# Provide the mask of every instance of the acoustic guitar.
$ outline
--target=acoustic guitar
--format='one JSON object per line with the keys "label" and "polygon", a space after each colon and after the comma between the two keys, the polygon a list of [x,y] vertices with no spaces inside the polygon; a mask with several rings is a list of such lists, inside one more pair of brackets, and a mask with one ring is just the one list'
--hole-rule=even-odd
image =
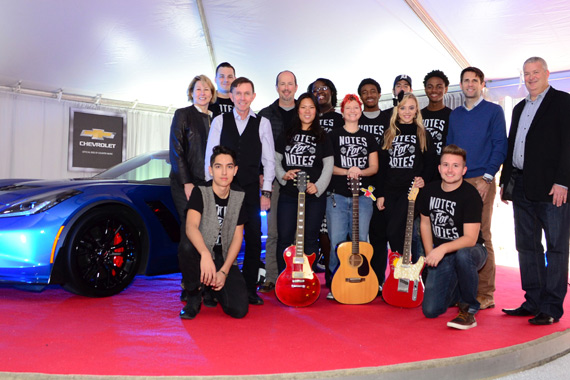
{"label": "acoustic guitar", "polygon": [[314,252],[307,256],[304,252],[305,210],[305,194],[307,186],[307,176],[306,172],[301,171],[297,173],[298,204],[296,238],[295,245],[287,248],[283,254],[286,265],[285,269],[279,276],[276,282],[275,291],[277,298],[284,304],[288,306],[299,307],[304,307],[313,304],[319,297],[321,288],[319,280],[311,268],[316,256]]}
{"label": "acoustic guitar", "polygon": [[412,187],[408,196],[408,205],[404,247],[404,251],[403,256],[396,252],[392,252],[389,257],[390,268],[390,272],[383,286],[382,296],[385,302],[393,306],[408,308],[413,308],[421,305],[424,295],[424,286],[421,274],[424,267],[424,256],[420,257],[415,264],[411,264],[411,251],[413,228],[415,201],[420,188]]}
{"label": "acoustic guitar", "polygon": [[331,291],[335,299],[339,302],[345,304],[362,304],[371,302],[377,296],[379,288],[379,283],[376,275],[370,264],[371,259],[373,255],[373,247],[367,242],[363,242],[359,241],[359,207],[360,183],[358,179],[350,179],[349,184],[352,195],[352,207],[353,211],[352,222],[352,241],[339,244],[337,249],[337,253],[340,264],[332,279]]}

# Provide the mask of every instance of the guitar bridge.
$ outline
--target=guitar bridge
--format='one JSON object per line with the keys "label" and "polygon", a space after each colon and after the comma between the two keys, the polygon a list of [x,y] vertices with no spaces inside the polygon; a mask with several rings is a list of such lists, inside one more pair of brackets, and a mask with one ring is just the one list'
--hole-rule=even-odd
{"label": "guitar bridge", "polygon": [[[410,280],[406,279],[399,279],[398,282],[398,286],[397,291],[399,292],[408,293],[409,291],[409,284]],[[413,302],[417,300],[419,285],[419,281],[413,281],[413,286],[411,298]]]}
{"label": "guitar bridge", "polygon": [[349,277],[345,279],[346,282],[351,283],[361,283],[365,281],[367,279],[363,278],[351,278]]}

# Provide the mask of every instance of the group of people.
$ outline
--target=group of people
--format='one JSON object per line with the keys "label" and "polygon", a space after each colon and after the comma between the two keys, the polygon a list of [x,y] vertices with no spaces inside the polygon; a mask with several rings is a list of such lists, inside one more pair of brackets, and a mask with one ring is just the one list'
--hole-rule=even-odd
{"label": "group of people", "polygon": [[[370,264],[382,285],[386,271],[388,247],[393,251],[403,252],[409,189],[419,187],[414,226],[414,261],[423,253],[428,267],[423,310],[425,317],[435,318],[456,304],[460,312],[447,326],[462,329],[476,327],[475,313],[495,306],[495,263],[491,235],[491,222],[499,169],[503,165],[500,184],[502,200],[513,202],[516,245],[519,255],[525,301],[519,308],[502,310],[509,316],[533,316],[528,321],[537,325],[554,324],[562,316],[568,276],[570,213],[566,199],[570,178],[570,107],[570,95],[550,87],[548,66],[542,58],[533,57],[524,62],[524,78],[529,95],[514,110],[508,139],[502,107],[483,99],[484,73],[474,66],[462,70],[459,83],[466,102],[453,111],[443,104],[450,80],[438,69],[426,74],[423,85],[430,104],[422,110],[412,91],[412,78],[398,74],[393,83],[394,108],[379,110],[381,87],[373,78],[362,79],[355,94],[345,95],[337,113],[337,90],[331,80],[319,77],[296,100],[297,82],[292,71],[282,71],[276,77],[277,100],[257,114],[250,109],[255,96],[254,82],[244,77],[236,78],[234,67],[224,61],[216,70],[217,91],[205,75],[196,76],[189,85],[188,96],[193,105],[176,111],[172,122],[170,143],[172,195],[181,219],[182,240],[178,249],[185,305],[179,316],[192,320],[202,307],[221,305],[225,313],[237,318],[247,315],[249,305],[264,304],[257,291],[261,249],[261,211],[268,211],[268,237],[266,243],[266,278],[259,291],[272,291],[279,273],[285,269],[282,252],[295,242],[298,187],[294,181],[301,170],[307,175],[304,235],[306,253],[319,252],[326,258],[325,280],[328,288],[339,262],[334,248],[351,237],[353,221],[358,222],[359,241],[370,241],[375,252]],[[353,194],[346,181],[357,178],[362,191],[358,197],[359,217],[354,220],[352,211]],[[242,272],[237,268],[236,259],[244,237],[246,243]],[[548,249],[540,243],[544,229]]]}

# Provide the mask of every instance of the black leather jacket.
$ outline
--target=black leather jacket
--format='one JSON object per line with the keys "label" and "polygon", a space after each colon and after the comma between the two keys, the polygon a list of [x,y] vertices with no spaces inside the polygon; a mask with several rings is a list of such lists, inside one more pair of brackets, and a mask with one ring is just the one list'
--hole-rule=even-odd
{"label": "black leather jacket", "polygon": [[172,122],[170,134],[170,153],[171,169],[170,178],[175,180],[182,186],[187,183],[191,183],[198,185],[205,183],[204,163],[205,151],[209,130],[211,120],[209,115],[201,112],[193,105],[188,107],[176,110]]}

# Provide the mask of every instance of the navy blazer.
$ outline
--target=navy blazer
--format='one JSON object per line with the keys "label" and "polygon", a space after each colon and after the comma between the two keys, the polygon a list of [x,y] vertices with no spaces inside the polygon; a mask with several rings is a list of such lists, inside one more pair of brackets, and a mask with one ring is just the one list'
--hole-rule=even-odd
{"label": "navy blazer", "polygon": [[[548,194],[554,184],[570,187],[570,94],[555,89],[551,87],[546,94],[532,122],[526,137],[524,158],[523,179],[525,196],[532,201],[552,202],[552,196]],[[522,100],[514,107],[508,140],[508,154],[503,166],[500,185],[508,184],[513,170],[512,161],[514,147],[519,121],[525,105],[526,100]]]}

